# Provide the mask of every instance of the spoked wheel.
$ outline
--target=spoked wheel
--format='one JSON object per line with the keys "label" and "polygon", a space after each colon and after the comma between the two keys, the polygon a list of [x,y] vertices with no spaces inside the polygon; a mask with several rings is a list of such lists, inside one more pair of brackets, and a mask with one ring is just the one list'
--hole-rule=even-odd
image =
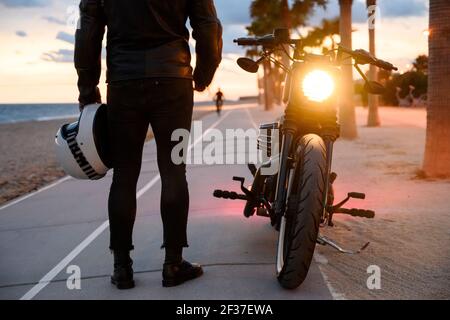
{"label": "spoked wheel", "polygon": [[289,289],[294,289],[301,285],[306,277],[312,260],[318,234],[321,216],[323,212],[323,204],[325,189],[326,151],[323,140],[318,135],[311,134],[303,136],[298,147],[298,160],[290,180],[290,185],[288,189],[288,199],[293,199],[297,201],[288,201],[287,213],[281,220],[279,236],[276,268],[278,280],[282,287]]}

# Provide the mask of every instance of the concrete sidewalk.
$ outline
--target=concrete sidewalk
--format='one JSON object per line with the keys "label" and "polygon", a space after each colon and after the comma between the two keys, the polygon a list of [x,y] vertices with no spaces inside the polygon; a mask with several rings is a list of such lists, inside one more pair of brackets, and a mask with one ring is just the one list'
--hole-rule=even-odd
{"label": "concrete sidewalk", "polygon": [[[118,291],[108,282],[112,266],[112,258],[108,249],[109,236],[106,205],[111,176],[96,182],[79,181],[72,179],[64,179],[54,186],[0,209],[0,299],[212,299],[332,299],[331,294],[317,265],[313,262],[308,278],[299,289],[291,291],[283,290],[277,283],[274,272],[277,234],[271,227],[267,219],[257,217],[247,220],[242,215],[243,203],[216,199],[211,196],[214,189],[233,189],[238,191],[238,185],[231,180],[233,175],[251,177],[244,165],[189,166],[188,175],[191,197],[189,231],[190,248],[184,251],[188,260],[201,262],[205,267],[205,275],[201,278],[176,288],[166,289],[161,288],[161,267],[164,252],[160,250],[162,230],[159,212],[160,183],[157,170],[155,145],[153,140],[145,146],[142,171],[138,186],[138,210],[134,236],[136,250],[133,252],[136,286],[134,290]],[[255,105],[239,105],[226,108],[220,118],[212,113],[202,119],[203,130],[216,127],[222,131],[228,128],[250,128],[261,122],[271,121],[280,115],[283,109],[279,108],[271,112],[264,112]],[[68,290],[66,283],[68,276],[67,267],[72,265],[79,266],[81,273],[81,290]]]}

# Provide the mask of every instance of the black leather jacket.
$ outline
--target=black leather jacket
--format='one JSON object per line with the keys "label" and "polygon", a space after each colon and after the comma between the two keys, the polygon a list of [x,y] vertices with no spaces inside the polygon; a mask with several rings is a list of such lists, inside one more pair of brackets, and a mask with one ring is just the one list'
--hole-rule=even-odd
{"label": "black leather jacket", "polygon": [[[75,39],[75,65],[78,75],[79,101],[81,105],[101,101],[98,85],[101,71],[101,55],[102,41],[107,25],[107,82],[154,77],[173,77],[194,79],[196,89],[202,91],[210,84],[221,60],[222,46],[222,28],[212,0],[80,0],[80,19]],[[193,37],[196,41],[196,51],[197,61],[195,70],[192,74],[190,47],[189,49],[189,32],[186,26],[188,17],[193,30]]]}

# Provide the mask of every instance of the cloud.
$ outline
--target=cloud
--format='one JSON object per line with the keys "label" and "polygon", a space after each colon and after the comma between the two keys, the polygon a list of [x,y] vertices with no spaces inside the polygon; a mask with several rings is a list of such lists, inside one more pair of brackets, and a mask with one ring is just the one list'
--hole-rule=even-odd
{"label": "cloud", "polygon": [[[387,1],[377,0],[378,11],[377,14],[382,18],[380,19],[389,18],[414,17],[418,17],[426,15],[428,10],[427,4],[427,0],[403,0]],[[318,25],[323,18],[331,18],[339,16],[339,5],[337,0],[330,0],[326,10],[321,9],[317,9],[315,13],[309,21],[313,25]],[[353,1],[352,12],[352,19],[354,23],[363,23],[367,21],[367,17],[366,0]]]}
{"label": "cloud", "polygon": [[[60,50],[56,50],[45,52],[41,55],[41,59],[45,61],[60,63],[73,63],[74,61],[74,49],[58,49]],[[106,59],[106,51],[104,47],[101,55],[103,60]]]}
{"label": "cloud", "polygon": [[62,31],[57,34],[56,39],[72,44],[76,43],[75,42],[75,36],[66,32],[65,32]]}
{"label": "cloud", "polygon": [[46,16],[44,17],[43,18],[43,19],[51,23],[59,25],[66,25],[66,22],[64,20],[51,16]]}
{"label": "cloud", "polygon": [[60,50],[47,52],[42,54],[42,60],[53,62],[63,62],[65,63],[74,61],[74,50],[66,49],[58,49]]}
{"label": "cloud", "polygon": [[247,34],[246,26],[250,24],[250,5],[253,0],[216,0],[215,3],[218,15],[223,25],[224,31],[223,38],[224,36],[224,53],[242,53],[245,51],[235,45],[232,40],[236,38],[246,36]]}
{"label": "cloud", "polygon": [[47,6],[52,2],[49,0],[0,0],[0,4],[2,4],[7,7],[42,7]]}
{"label": "cloud", "polygon": [[236,45],[233,41],[235,39],[241,37],[245,37],[247,34],[246,25],[244,24],[236,24],[232,25],[225,25],[224,27],[223,40],[224,44],[224,48],[223,49],[224,53],[244,53],[246,49],[243,49],[243,48]]}
{"label": "cloud", "polygon": [[423,0],[398,0],[394,1],[380,1],[380,9],[382,14],[387,17],[413,17],[422,16],[427,14],[428,8],[427,1]]}
{"label": "cloud", "polygon": [[[222,22],[224,29],[224,53],[233,53],[242,54],[246,51],[238,47],[231,41],[235,38],[248,35],[245,27],[250,24],[251,20],[249,11],[252,0],[216,0],[215,3],[218,14]],[[427,0],[400,0],[390,1],[378,0],[379,9],[378,13],[382,19],[388,19],[409,17],[413,16],[418,17],[427,15]],[[338,0],[330,0],[326,10],[317,8],[309,20],[309,25],[316,25],[320,24],[323,18],[333,18],[339,16],[340,11],[339,8]],[[354,0],[352,9],[353,23],[366,23],[367,17],[366,0]]]}
{"label": "cloud", "polygon": [[215,2],[218,14],[223,24],[227,25],[228,24],[248,24],[250,20],[250,8],[251,0],[219,0]]}
{"label": "cloud", "polygon": [[26,32],[21,30],[17,30],[19,31],[16,31],[16,35],[20,37],[26,37],[28,36]]}

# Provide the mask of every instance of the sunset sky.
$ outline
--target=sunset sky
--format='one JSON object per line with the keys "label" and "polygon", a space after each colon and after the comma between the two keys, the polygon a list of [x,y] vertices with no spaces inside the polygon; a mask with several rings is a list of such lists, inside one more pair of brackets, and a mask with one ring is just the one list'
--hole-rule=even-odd
{"label": "sunset sky", "polygon": [[[76,74],[73,65],[73,46],[77,6],[80,1],[70,0],[0,0],[0,103],[24,103],[77,102]],[[402,70],[410,68],[411,63],[417,55],[427,53],[427,39],[422,32],[428,28],[428,0],[378,0],[380,17],[377,27],[377,54],[380,58],[391,61]],[[197,100],[210,100],[213,92],[220,86],[225,92],[226,97],[230,99],[256,94],[256,78],[239,70],[234,61],[244,52],[231,43],[233,38],[246,35],[245,26],[249,24],[249,5],[252,0],[215,0],[218,12],[224,27],[224,60],[209,92],[197,96]],[[354,0],[353,13],[354,32],[353,37],[353,47],[368,49],[368,44],[365,0]],[[327,10],[317,10],[310,20],[311,26],[319,24],[322,18],[336,17],[339,13],[337,0],[331,0]],[[104,74],[101,80],[101,91],[105,93]],[[300,30],[303,34],[308,30]]]}

